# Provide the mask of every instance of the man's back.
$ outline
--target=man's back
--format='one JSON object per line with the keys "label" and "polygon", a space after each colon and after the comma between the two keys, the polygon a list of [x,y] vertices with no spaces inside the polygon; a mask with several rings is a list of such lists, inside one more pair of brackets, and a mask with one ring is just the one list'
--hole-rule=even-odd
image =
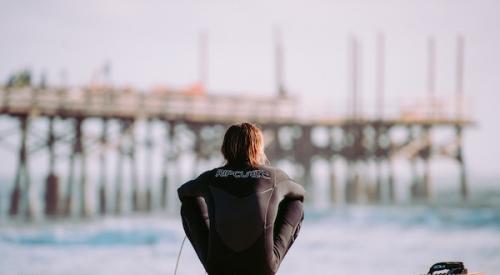
{"label": "man's back", "polygon": [[196,179],[185,184],[178,189],[179,196],[183,203],[182,215],[184,227],[197,253],[209,274],[274,274],[287,251],[293,242],[300,227],[300,223],[303,217],[302,206],[304,191],[302,187],[293,181],[281,170],[267,166],[252,167],[247,166],[225,166],[205,172]]}

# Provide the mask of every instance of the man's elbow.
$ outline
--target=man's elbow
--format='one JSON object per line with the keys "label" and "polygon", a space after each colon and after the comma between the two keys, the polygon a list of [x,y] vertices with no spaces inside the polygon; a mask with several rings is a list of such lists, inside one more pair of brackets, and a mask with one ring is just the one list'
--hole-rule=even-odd
{"label": "man's elbow", "polygon": [[194,181],[188,181],[180,186],[177,190],[177,193],[179,198],[181,202],[187,198],[191,197],[195,197],[197,192],[197,188],[194,185]]}
{"label": "man's elbow", "polygon": [[296,185],[292,193],[293,193],[292,197],[294,198],[292,199],[298,200],[302,202],[303,202],[306,195],[306,192],[303,186],[299,184],[296,184]]}
{"label": "man's elbow", "polygon": [[181,202],[183,201],[183,200],[186,196],[186,191],[184,187],[184,185],[183,185],[181,186],[177,189],[177,191],[178,197]]}

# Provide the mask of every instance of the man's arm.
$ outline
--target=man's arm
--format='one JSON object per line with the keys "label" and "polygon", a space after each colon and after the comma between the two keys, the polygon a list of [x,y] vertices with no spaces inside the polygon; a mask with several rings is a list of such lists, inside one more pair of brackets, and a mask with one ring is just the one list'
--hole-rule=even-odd
{"label": "man's arm", "polygon": [[181,214],[183,226],[186,235],[190,241],[204,267],[206,268],[206,262],[208,254],[209,223],[207,206],[204,199],[200,197],[193,198],[186,198],[182,201],[181,210]]}
{"label": "man's arm", "polygon": [[273,249],[274,255],[273,268],[276,272],[284,257],[294,242],[298,235],[304,215],[303,208],[303,202],[305,194],[305,191],[303,187],[294,181],[284,172],[278,169],[276,172],[276,188],[281,200],[279,203],[277,215],[274,224],[274,245]]}
{"label": "man's arm", "polygon": [[189,181],[178,188],[178,195],[181,202],[181,214],[184,230],[204,267],[206,268],[206,263],[208,251],[209,225],[209,220],[208,209],[204,197],[204,189],[206,184],[203,180],[205,174],[203,174],[196,179]]}
{"label": "man's arm", "polygon": [[272,266],[275,273],[288,251],[298,236],[304,216],[303,207],[303,203],[299,200],[293,200],[285,199],[279,204],[278,212],[274,226],[274,231],[273,264]]}

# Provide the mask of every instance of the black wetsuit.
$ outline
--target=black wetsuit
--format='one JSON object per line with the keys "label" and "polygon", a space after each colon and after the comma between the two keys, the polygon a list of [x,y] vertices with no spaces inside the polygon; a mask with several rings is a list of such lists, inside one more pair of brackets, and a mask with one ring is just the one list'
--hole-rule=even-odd
{"label": "black wetsuit", "polygon": [[197,178],[186,183],[178,189],[178,194],[182,203],[181,212],[184,229],[198,256],[209,275],[270,275],[275,274],[286,253],[298,235],[303,217],[303,208],[304,188],[289,178],[282,170],[268,166],[251,167],[247,165],[239,166],[226,166],[207,171],[202,174]]}

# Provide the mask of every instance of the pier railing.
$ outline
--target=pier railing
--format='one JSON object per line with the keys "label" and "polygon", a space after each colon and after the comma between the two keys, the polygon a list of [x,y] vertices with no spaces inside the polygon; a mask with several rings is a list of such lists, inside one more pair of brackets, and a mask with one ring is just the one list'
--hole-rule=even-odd
{"label": "pier railing", "polygon": [[399,106],[395,104],[388,104],[384,111],[384,117],[380,118],[374,109],[369,106],[370,102],[360,103],[364,112],[353,116],[345,106],[337,101],[325,102],[325,100],[305,101],[298,97],[290,96],[250,96],[206,94],[191,94],[180,92],[144,92],[125,89],[101,88],[102,89],[78,88],[67,89],[63,88],[44,89],[32,88],[11,89],[0,88],[0,112],[5,115],[33,115],[71,117],[75,116],[109,118],[133,119],[140,118],[184,119],[202,122],[218,122],[225,123],[243,120],[249,120],[257,122],[285,124],[312,124],[339,125],[351,120],[366,121],[382,120],[388,123],[416,123],[421,122],[443,124],[466,124],[471,122],[470,101],[464,98],[450,97],[444,98],[423,98],[400,100]]}

